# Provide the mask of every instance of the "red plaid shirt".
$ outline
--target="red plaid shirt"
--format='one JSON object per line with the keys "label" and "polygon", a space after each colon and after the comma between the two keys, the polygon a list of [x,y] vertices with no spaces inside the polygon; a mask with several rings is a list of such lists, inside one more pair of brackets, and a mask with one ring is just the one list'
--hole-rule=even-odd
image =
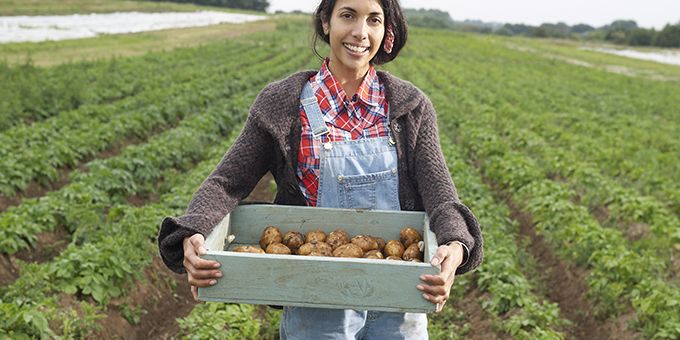
{"label": "red plaid shirt", "polygon": [[328,67],[328,58],[323,63],[319,72],[310,78],[309,82],[315,94],[325,122],[331,133],[314,140],[304,107],[300,104],[301,140],[298,156],[298,165],[297,172],[298,182],[308,206],[316,206],[320,168],[320,148],[323,143],[328,142],[344,141],[388,136],[388,106],[384,87],[372,65],[352,99],[347,97],[341,85],[333,76]]}

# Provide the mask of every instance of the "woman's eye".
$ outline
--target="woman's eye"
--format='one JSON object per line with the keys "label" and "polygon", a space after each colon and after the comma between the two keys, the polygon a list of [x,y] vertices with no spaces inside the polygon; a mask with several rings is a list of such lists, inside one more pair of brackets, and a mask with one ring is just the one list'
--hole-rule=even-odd
{"label": "woman's eye", "polygon": [[383,21],[380,18],[376,17],[372,18],[369,21],[374,24],[379,24]]}
{"label": "woman's eye", "polygon": [[345,19],[351,19],[353,17],[352,14],[348,13],[344,13],[346,14],[342,14],[341,17]]}

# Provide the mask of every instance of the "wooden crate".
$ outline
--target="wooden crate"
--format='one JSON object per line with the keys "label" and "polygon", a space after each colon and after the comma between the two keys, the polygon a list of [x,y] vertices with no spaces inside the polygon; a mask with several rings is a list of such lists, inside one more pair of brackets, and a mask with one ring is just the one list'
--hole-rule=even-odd
{"label": "wooden crate", "polygon": [[[438,274],[441,268],[431,266],[429,262],[437,248],[435,236],[430,230],[427,217],[423,212],[383,211],[272,205],[244,205],[238,207],[222,221],[206,239],[207,253],[203,258],[220,262],[223,276],[216,285],[198,290],[199,300],[254,304],[408,312],[433,312],[436,306],[422,297],[422,292],[416,288],[421,274]],[[424,263],[387,260],[239,253],[224,250],[227,235],[235,235],[235,241],[227,246],[227,250],[239,245],[257,245],[262,231],[267,225],[276,225],[284,233],[288,231],[298,231],[304,234],[311,230],[320,229],[328,233],[340,227],[353,236],[362,234],[380,236],[386,240],[399,239],[399,231],[407,225],[423,231],[424,246]]]}

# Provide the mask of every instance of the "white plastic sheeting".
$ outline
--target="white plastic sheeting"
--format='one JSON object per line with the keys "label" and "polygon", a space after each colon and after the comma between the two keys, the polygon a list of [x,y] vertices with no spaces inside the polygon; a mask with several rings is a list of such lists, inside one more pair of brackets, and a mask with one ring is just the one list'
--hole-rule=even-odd
{"label": "white plastic sheeting", "polygon": [[199,11],[197,12],[170,12],[156,13],[122,12],[99,14],[80,14],[57,16],[0,16],[0,43],[15,42],[33,42],[49,40],[61,40],[94,37],[101,34],[118,34],[177,28],[205,26],[223,23],[241,23],[263,19],[267,16],[207,11]]}
{"label": "white plastic sheeting", "polygon": [[613,54],[626,57],[639,59],[653,61],[661,63],[676,65],[680,65],[680,51],[678,50],[659,51],[653,52],[646,52],[634,50],[624,49],[622,50],[606,48],[592,48],[591,50]]}

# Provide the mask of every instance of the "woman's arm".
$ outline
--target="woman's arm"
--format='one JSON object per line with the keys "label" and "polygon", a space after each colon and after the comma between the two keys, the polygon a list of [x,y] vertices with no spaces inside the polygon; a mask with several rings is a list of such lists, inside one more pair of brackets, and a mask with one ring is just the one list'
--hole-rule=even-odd
{"label": "woman's arm", "polygon": [[420,106],[421,110],[420,115],[421,119],[417,133],[414,158],[415,164],[415,178],[418,191],[422,199],[424,207],[430,219],[431,230],[437,235],[437,240],[440,245],[449,244],[453,241],[459,241],[464,245],[463,252],[468,251],[467,257],[455,273],[462,274],[475,268],[481,263],[483,255],[481,230],[478,221],[468,207],[461,203],[445,162],[439,141],[435,110],[426,96]]}
{"label": "woman's arm", "polygon": [[202,184],[193,196],[185,215],[177,217],[167,217],[163,220],[158,238],[159,249],[162,259],[169,268],[175,272],[180,273],[185,272],[183,243],[185,238],[199,233],[206,237],[219,222],[231,211],[237,206],[239,201],[247,197],[262,177],[269,169],[273,151],[273,142],[268,132],[262,129],[253,113],[258,101],[256,100],[242,132],[213,172]]}

